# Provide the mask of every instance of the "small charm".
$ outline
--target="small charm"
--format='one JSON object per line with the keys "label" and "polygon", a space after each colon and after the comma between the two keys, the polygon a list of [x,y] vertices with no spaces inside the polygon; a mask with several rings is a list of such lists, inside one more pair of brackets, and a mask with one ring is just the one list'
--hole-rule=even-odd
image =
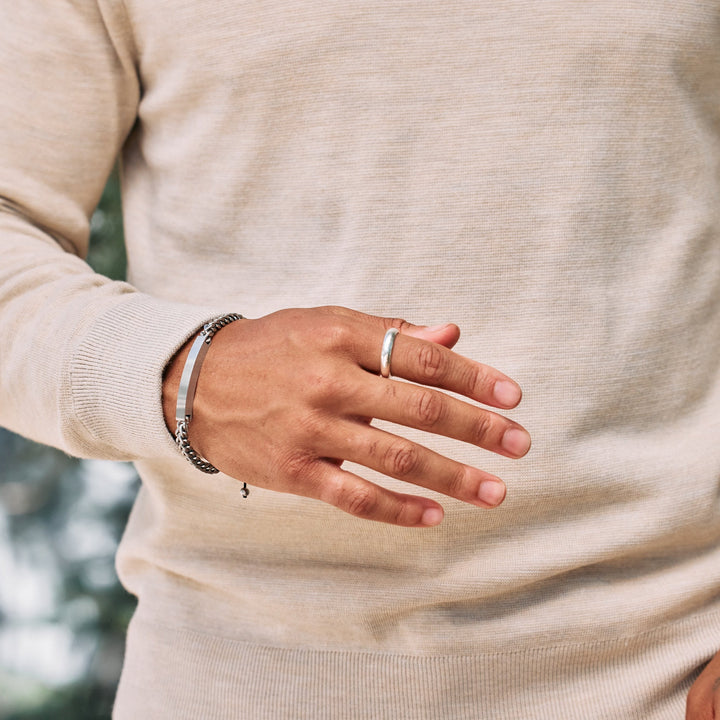
{"label": "small charm", "polygon": [[247,483],[243,482],[243,486],[241,489],[241,494],[244,499],[247,498],[249,494],[249,490],[247,486]]}

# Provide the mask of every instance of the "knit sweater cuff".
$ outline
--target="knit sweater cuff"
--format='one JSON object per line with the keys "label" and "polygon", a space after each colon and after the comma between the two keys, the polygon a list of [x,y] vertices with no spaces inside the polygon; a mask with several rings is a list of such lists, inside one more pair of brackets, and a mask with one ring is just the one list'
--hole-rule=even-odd
{"label": "knit sweater cuff", "polygon": [[101,456],[113,459],[133,460],[176,455],[177,450],[165,424],[162,408],[162,378],[164,369],[171,357],[207,321],[228,311],[160,300],[139,292],[126,294],[99,316],[82,337],[70,359],[70,386],[60,399],[64,438],[70,451],[80,456]]}

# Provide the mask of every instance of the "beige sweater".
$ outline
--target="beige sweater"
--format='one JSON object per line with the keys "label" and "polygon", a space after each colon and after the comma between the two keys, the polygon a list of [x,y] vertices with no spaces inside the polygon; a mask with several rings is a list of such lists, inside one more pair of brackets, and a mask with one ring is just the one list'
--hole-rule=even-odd
{"label": "beige sweater", "polygon": [[[719,0],[521,0],[283,1],[7,0],[0,29],[0,423],[18,432],[81,456],[135,460],[144,481],[119,552],[121,580],[139,597],[115,711],[116,720],[530,718],[682,719],[685,694],[701,666],[720,648],[720,5]],[[202,475],[179,456],[162,420],[159,383],[166,361],[215,312],[238,311],[252,317],[283,307],[331,303],[424,323],[456,321],[464,332],[458,351],[499,368],[523,384],[526,399],[512,415],[532,432],[535,448],[519,462],[443,439],[421,438],[444,453],[501,475],[510,487],[503,507],[489,512],[442,497],[447,519],[434,530],[405,529],[358,520],[322,503],[254,488],[245,502],[235,479]],[[130,284],[108,282],[84,265],[89,219],[117,152],[121,151]]]}

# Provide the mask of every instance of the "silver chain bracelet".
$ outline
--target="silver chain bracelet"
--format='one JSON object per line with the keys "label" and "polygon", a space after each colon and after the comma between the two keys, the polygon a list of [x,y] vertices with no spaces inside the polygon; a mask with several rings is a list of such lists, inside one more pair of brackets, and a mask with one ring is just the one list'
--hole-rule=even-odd
{"label": "silver chain bracelet", "polygon": [[[189,442],[188,435],[189,424],[192,418],[193,403],[199,375],[202,364],[213,337],[220,329],[233,322],[242,318],[241,314],[231,313],[215,319],[205,324],[193,343],[184,365],[177,396],[175,441],[184,457],[200,471],[210,474],[217,474],[219,470],[194,450]],[[244,481],[241,493],[245,499],[249,494],[247,485]]]}

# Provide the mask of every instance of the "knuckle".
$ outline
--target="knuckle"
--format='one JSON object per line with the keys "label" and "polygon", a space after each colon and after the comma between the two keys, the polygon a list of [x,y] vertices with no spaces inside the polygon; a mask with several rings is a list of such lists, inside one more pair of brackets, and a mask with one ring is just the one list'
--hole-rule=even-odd
{"label": "knuckle", "polygon": [[463,466],[455,467],[447,476],[446,483],[446,490],[447,494],[457,497],[465,494],[466,487],[466,472]]}
{"label": "knuckle", "polygon": [[418,359],[421,373],[426,379],[433,380],[438,378],[442,375],[444,368],[443,355],[439,347],[434,344],[427,343],[422,346],[420,352]]}
{"label": "knuckle", "polygon": [[295,430],[298,433],[296,437],[301,444],[305,442],[308,438],[312,439],[322,435],[325,429],[326,424],[323,416],[320,411],[308,411],[301,414],[297,417]]}
{"label": "knuckle", "polygon": [[324,306],[319,306],[315,309],[321,313],[332,316],[346,316],[353,312],[342,306],[334,305],[322,305]]}
{"label": "knuckle", "polygon": [[288,454],[279,461],[279,469],[280,473],[294,482],[306,481],[312,473],[312,468],[315,461],[311,456],[303,453]]}
{"label": "knuckle", "polygon": [[304,390],[311,406],[319,409],[333,407],[347,398],[353,396],[354,386],[347,377],[342,376],[330,369],[324,371],[319,369],[314,372],[307,373],[303,380]]}
{"label": "knuckle", "polygon": [[395,328],[401,332],[402,332],[411,328],[412,324],[403,319],[399,318],[392,318],[385,321],[386,330],[393,328]]}
{"label": "knuckle", "polygon": [[360,448],[369,458],[377,459],[380,451],[380,445],[377,439],[371,437],[369,440],[360,442]]}
{"label": "knuckle", "polygon": [[322,324],[316,331],[316,337],[324,348],[334,350],[340,348],[346,348],[352,343],[353,333],[348,324],[340,319],[333,319],[332,321]]}
{"label": "knuckle", "polygon": [[399,439],[388,446],[385,455],[385,461],[384,465],[388,473],[393,476],[399,478],[404,477],[414,472],[417,468],[419,462],[417,450],[413,444],[405,440]]}
{"label": "knuckle", "polygon": [[480,395],[488,386],[490,381],[487,375],[480,366],[473,364],[468,366],[462,379],[463,386],[468,389],[470,395]]}
{"label": "knuckle", "polygon": [[442,396],[435,392],[428,390],[419,390],[416,399],[416,416],[421,426],[428,427],[432,427],[436,425],[442,417],[444,408],[444,402]]}
{"label": "knuckle", "polygon": [[393,524],[404,526],[414,526],[420,523],[424,509],[422,506],[412,502],[400,501],[393,504],[388,513],[387,520]]}
{"label": "knuckle", "polygon": [[485,413],[481,413],[478,417],[475,424],[473,433],[474,439],[474,443],[479,445],[487,442],[491,434],[493,425],[490,414]]}
{"label": "knuckle", "polygon": [[339,505],[341,507],[351,514],[358,517],[367,518],[372,516],[377,506],[377,499],[376,494],[371,487],[365,485],[351,488],[345,492]]}

